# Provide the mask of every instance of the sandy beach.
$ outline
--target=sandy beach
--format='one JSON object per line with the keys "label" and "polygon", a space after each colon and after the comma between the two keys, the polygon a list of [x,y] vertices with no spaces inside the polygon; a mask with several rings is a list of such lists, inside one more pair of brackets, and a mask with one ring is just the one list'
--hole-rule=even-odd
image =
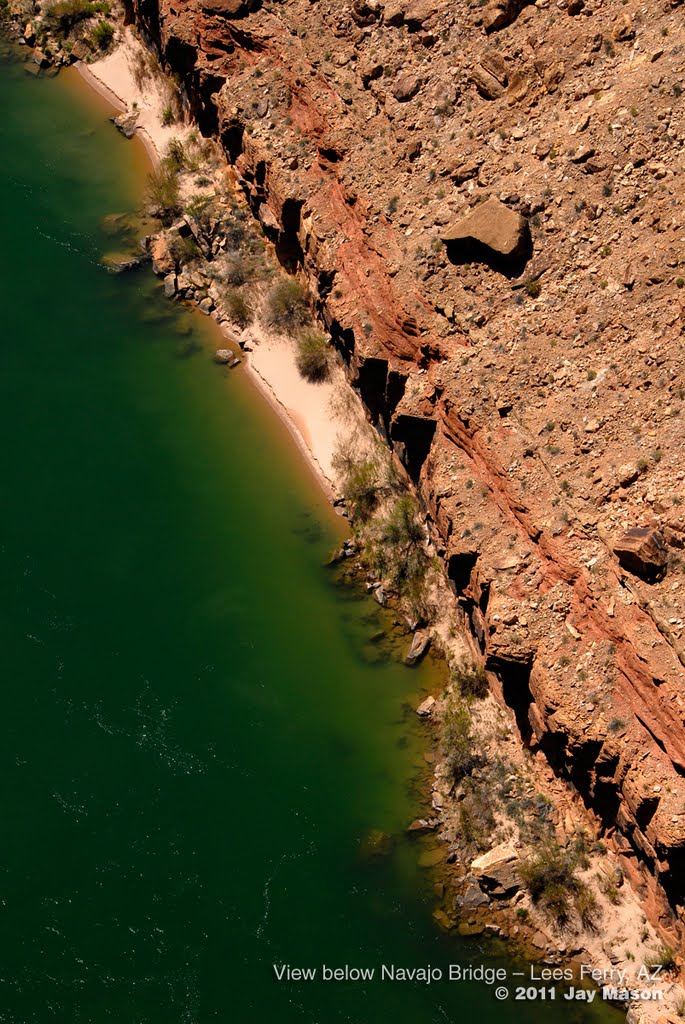
{"label": "sandy beach", "polygon": [[[349,393],[341,366],[333,365],[330,381],[309,383],[298,372],[295,360],[295,346],[292,340],[270,335],[254,324],[246,334],[247,346],[245,364],[251,379],[281,417],[307,459],[329,498],[337,494],[333,457],[340,433],[349,433],[354,427],[354,422],[366,423],[361,403],[353,403],[351,415],[349,402],[344,416],[336,409],[335,394],[344,388]],[[78,62],[76,68],[87,83],[121,111],[139,110],[137,134],[142,140],[153,164],[160,159],[172,138],[182,139],[192,131],[191,125],[162,126],[162,112],[167,101],[162,80],[147,80],[142,91],[138,86],[134,72],[136,60],[146,52],[131,29],[127,28],[120,44],[111,54],[89,65]],[[235,341],[235,334],[216,325],[222,339],[217,348],[226,346],[223,337]]]}

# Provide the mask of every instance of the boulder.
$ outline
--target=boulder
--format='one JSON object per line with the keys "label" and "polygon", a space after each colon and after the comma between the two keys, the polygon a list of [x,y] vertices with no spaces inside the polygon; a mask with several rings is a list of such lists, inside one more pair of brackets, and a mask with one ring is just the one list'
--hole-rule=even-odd
{"label": "boulder", "polygon": [[514,271],[521,263],[525,263],[532,253],[532,242],[528,222],[525,217],[509,208],[495,198],[491,198],[477,206],[461,219],[443,230],[441,238],[451,252],[463,261],[478,260],[488,263],[500,264],[499,269]]}
{"label": "boulder", "polygon": [[225,349],[220,349],[215,352],[214,357],[214,362],[223,365],[230,363],[234,357],[232,351]]}
{"label": "boulder", "polygon": [[134,136],[137,129],[139,118],[139,111],[135,110],[113,117],[111,120],[118,129],[125,137],[130,139]]}
{"label": "boulder", "polygon": [[433,696],[429,696],[417,707],[416,712],[420,717],[430,717],[434,709],[437,702]]}
{"label": "boulder", "polygon": [[91,54],[91,50],[86,41],[79,39],[74,42],[71,53],[72,57],[76,60],[86,60]]}
{"label": "boulder", "polygon": [[429,820],[421,818],[417,818],[407,827],[407,832],[413,834],[425,834],[429,832],[435,831],[438,825],[438,821],[434,819]]}
{"label": "boulder", "polygon": [[614,544],[613,549],[621,565],[630,572],[650,583],[663,577],[666,571],[667,563],[667,550],[662,534],[657,530],[644,527],[635,527],[626,531]]}
{"label": "boulder", "polygon": [[251,12],[258,9],[261,4],[261,0],[202,0],[201,5],[203,12],[220,17],[224,17],[228,19],[244,17]]}
{"label": "boulder", "polygon": [[524,7],[535,1],[533,0],[494,0],[489,6],[485,13],[483,20],[484,27],[486,32],[490,33],[506,27],[514,22]]}
{"label": "boulder", "polygon": [[177,291],[177,281],[174,273],[169,273],[164,280],[164,293],[166,298],[173,298]]}
{"label": "boulder", "polygon": [[471,71],[471,78],[481,96],[487,99],[493,100],[499,98],[503,93],[503,87],[492,74],[481,65],[477,64]]}
{"label": "boulder", "polygon": [[392,89],[393,95],[398,102],[406,102],[415,96],[421,86],[421,82],[419,78],[413,75],[403,75],[395,83]]}
{"label": "boulder", "polygon": [[483,890],[493,897],[502,898],[510,896],[522,886],[519,874],[520,859],[518,854],[510,844],[503,843],[477,858],[471,863],[471,870]]}
{"label": "boulder", "polygon": [[418,631],[414,634],[410,648],[404,660],[406,665],[411,666],[416,664],[424,656],[430,645],[430,636],[424,631]]}
{"label": "boulder", "polygon": [[152,268],[154,273],[158,275],[166,275],[172,272],[175,268],[175,262],[170,251],[168,237],[162,233],[153,237],[150,247],[150,254],[152,258]]}
{"label": "boulder", "polygon": [[473,876],[469,876],[465,891],[455,899],[456,905],[463,910],[471,910],[486,906],[491,902],[490,897],[482,890]]}
{"label": "boulder", "polygon": [[383,20],[385,25],[398,26],[405,24],[411,33],[422,28],[425,22],[449,6],[449,0],[386,0],[383,12]]}

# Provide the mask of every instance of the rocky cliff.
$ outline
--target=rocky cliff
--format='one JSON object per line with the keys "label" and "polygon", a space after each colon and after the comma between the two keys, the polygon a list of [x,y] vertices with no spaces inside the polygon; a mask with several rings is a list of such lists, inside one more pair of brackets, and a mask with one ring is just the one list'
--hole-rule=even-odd
{"label": "rocky cliff", "polygon": [[685,547],[682,346],[685,257],[682,167],[685,10],[678,0],[549,0],[484,3],[473,0],[282,0],[126,0],[127,16],[157,45],[166,67],[181,77],[202,133],[217,136],[281,262],[307,276],[317,306],[375,423],[397,451],[420,494],[447,573],[472,625],[493,685],[516,716],[522,739],[574,784],[609,829],[618,826],[624,851],[649,867],[677,908],[685,901],[685,729],[683,625],[685,590],[681,551]]}

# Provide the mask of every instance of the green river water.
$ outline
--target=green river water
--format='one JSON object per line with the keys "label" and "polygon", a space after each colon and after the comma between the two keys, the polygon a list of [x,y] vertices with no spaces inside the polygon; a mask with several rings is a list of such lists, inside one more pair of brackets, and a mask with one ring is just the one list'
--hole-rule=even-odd
{"label": "green river water", "polygon": [[[99,257],[112,243],[100,225],[106,213],[133,210],[140,201],[142,149],[121,139],[75,78],[35,79],[6,50],[0,60],[0,194],[2,201],[0,375],[0,648],[3,669],[0,696],[0,1021],[15,1024],[206,1024],[306,1024],[438,1024],[465,1019],[596,1022],[614,1017],[605,1007],[497,1003],[490,988],[477,984],[277,983],[271,964],[376,966],[495,962],[483,942],[448,938],[433,925],[431,885],[402,829],[421,809],[419,787],[425,741],[411,708],[440,674],[430,663],[413,672],[386,658],[373,638],[385,621],[373,602],[337,585],[324,561],[342,532],[288,435],[240,371],[230,374],[210,362],[216,339],[207,320],[165,301],[149,270],[118,276],[104,270]],[[391,856],[365,857],[364,838],[374,828],[398,837]]]}

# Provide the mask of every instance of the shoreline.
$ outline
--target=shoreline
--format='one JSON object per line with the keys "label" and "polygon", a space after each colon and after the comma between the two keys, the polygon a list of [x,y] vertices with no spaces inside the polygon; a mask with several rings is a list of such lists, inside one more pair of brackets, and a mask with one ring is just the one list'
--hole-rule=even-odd
{"label": "shoreline", "polygon": [[[310,434],[305,423],[298,422],[296,409],[291,408],[286,395],[279,391],[272,383],[255,365],[251,352],[240,351],[240,355],[245,364],[246,372],[260,394],[277,414],[287,428],[289,433],[304,456],[307,464],[329,500],[334,492],[330,481],[313,451]],[[81,79],[116,109],[126,110],[125,101],[112,89],[88,68],[76,67]],[[140,137],[145,146],[146,152],[153,163],[159,159],[159,152],[151,136],[142,127],[138,127],[135,134]],[[235,336],[213,317],[209,317],[216,325],[223,339],[227,339],[233,347],[239,344]],[[310,441],[306,440],[309,432]]]}
{"label": "shoreline", "polygon": [[[338,496],[338,491],[331,476],[322,463],[327,453],[317,453],[313,442],[314,428],[324,420],[319,409],[319,416],[311,417],[319,422],[307,422],[307,410],[293,408],[292,393],[275,385],[279,375],[277,365],[269,367],[268,360],[263,361],[264,365],[258,367],[252,353],[240,348],[234,334],[211,316],[217,332],[217,348],[224,347],[226,340],[236,349],[251,386],[276,414],[291,437],[331,507]],[[107,102],[117,114],[129,112],[131,105],[121,93],[128,92],[120,67],[116,69],[117,74],[104,76],[95,71],[102,62],[96,62],[91,66],[79,61],[72,65],[81,82]],[[144,124],[139,124],[136,128],[133,138],[139,139],[143,146],[151,168],[156,167],[161,158],[160,148],[162,131],[153,134]],[[319,385],[306,385],[304,381],[302,386],[315,387]],[[343,518],[334,512],[337,519]]]}

